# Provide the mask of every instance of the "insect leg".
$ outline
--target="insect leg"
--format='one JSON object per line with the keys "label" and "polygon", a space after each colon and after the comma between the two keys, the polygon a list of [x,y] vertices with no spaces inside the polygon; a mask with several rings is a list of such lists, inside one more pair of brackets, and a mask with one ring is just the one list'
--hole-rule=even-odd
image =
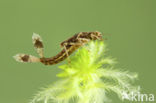
{"label": "insect leg", "polygon": [[82,43],[73,43],[72,42],[68,43],[69,45],[74,46],[80,46],[84,44]]}
{"label": "insect leg", "polygon": [[41,37],[37,34],[35,33],[34,32],[32,38],[33,44],[37,52],[41,58],[44,57],[43,52],[43,45]]}
{"label": "insect leg", "polygon": [[66,46],[69,44],[65,43],[63,45],[65,52],[67,56],[67,60],[69,64],[70,62],[68,51],[66,47]]}
{"label": "insect leg", "polygon": [[89,39],[83,38],[78,38],[78,41],[81,43],[85,43],[91,41]]}
{"label": "insect leg", "polygon": [[98,36],[91,34],[92,39],[94,37],[98,39],[99,40],[101,40]]}

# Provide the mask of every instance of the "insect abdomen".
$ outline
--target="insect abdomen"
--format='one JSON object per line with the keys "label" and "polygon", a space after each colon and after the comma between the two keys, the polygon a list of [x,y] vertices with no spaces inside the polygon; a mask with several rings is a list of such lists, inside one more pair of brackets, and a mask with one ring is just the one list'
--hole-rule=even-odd
{"label": "insect abdomen", "polygon": [[[65,49],[63,49],[60,53],[53,57],[49,58],[40,58],[40,62],[46,65],[51,65],[59,63],[68,57],[66,54]],[[77,46],[73,47],[70,47],[68,50],[68,54],[71,55],[74,51],[80,47],[81,46]]]}

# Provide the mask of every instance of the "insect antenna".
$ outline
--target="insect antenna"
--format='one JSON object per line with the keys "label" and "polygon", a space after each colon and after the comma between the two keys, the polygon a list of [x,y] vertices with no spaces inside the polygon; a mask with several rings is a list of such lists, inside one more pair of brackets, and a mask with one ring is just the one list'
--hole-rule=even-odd
{"label": "insect antenna", "polygon": [[103,40],[105,41],[108,40],[108,36],[109,37],[113,34],[101,32],[101,34],[103,37],[102,41]]}

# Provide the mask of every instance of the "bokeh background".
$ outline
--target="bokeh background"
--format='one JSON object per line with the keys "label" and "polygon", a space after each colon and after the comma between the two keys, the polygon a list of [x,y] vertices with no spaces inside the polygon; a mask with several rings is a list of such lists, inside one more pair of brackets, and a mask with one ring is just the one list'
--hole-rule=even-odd
{"label": "bokeh background", "polygon": [[[56,81],[57,79],[56,75],[60,70],[57,68],[59,64],[51,66],[45,66],[40,63],[25,64],[17,62],[11,57],[18,53],[24,53],[31,54],[37,56],[37,54],[32,46],[32,42],[31,38],[33,32],[37,33],[41,35],[44,41],[45,49],[45,56],[49,57],[57,54],[61,50],[59,44],[62,41],[66,39],[76,33],[82,31],[100,31],[104,33],[104,38],[107,38],[106,42],[109,50],[108,55],[117,58],[118,63],[116,66],[139,74],[139,80],[135,83],[141,85],[143,93],[151,93],[156,95],[156,54],[156,0],[0,0],[0,103],[28,103],[33,96],[40,88],[48,85]],[[113,103],[122,103],[114,94],[112,97]]]}

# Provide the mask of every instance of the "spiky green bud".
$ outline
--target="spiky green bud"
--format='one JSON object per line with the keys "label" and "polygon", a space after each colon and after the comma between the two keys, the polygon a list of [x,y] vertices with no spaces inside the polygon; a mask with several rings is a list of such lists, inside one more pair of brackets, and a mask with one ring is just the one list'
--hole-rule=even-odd
{"label": "spiky green bud", "polygon": [[98,41],[92,41],[87,45],[79,49],[74,55],[70,57],[70,63],[69,63],[59,66],[60,69],[62,69],[62,72],[56,75],[61,79],[53,84],[45,88],[36,95],[32,101],[34,103],[40,101],[44,101],[44,103],[48,103],[52,101],[54,101],[51,103],[69,103],[70,101],[74,101],[74,103],[102,103],[107,102],[107,99],[106,92],[111,91],[115,92],[119,97],[121,100],[123,92],[126,92],[137,91],[137,87],[133,86],[132,83],[137,77],[137,73],[130,73],[127,71],[123,71],[118,69],[114,69],[113,66],[115,63],[114,59],[105,56],[106,46],[104,42]]}

